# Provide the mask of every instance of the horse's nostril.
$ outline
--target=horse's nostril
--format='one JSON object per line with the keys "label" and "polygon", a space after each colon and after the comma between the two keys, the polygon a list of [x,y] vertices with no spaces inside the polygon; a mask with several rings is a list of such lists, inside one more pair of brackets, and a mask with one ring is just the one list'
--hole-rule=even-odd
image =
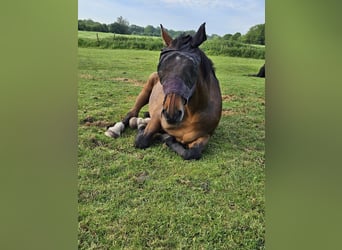
{"label": "horse's nostril", "polygon": [[164,117],[168,120],[170,119],[170,117],[166,110],[167,109],[162,109],[162,112],[161,112]]}

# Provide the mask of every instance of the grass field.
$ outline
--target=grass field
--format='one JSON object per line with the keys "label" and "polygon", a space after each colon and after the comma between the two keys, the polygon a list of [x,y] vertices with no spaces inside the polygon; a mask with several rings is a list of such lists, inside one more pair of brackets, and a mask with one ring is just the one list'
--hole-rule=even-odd
{"label": "grass field", "polygon": [[[112,38],[113,38],[114,34],[112,33],[103,32],[85,31],[78,31],[78,38],[97,39],[97,36],[99,39]],[[161,40],[161,37],[149,36],[133,35],[129,35],[115,34],[115,36],[122,37],[127,37],[144,38]]]}
{"label": "grass field", "polygon": [[159,53],[155,51],[133,50],[108,50],[79,48],[79,95],[78,104],[79,138],[78,160],[79,174],[79,249],[265,249],[265,181],[264,142],[265,136],[264,99],[265,79],[244,76],[248,74],[257,73],[264,60],[237,58],[221,56],[210,56],[215,65],[223,96],[223,113],[221,121],[200,161],[184,161],[160,142],[145,150],[136,149],[132,146],[137,131],[129,129],[118,139],[107,138],[104,134],[106,125],[121,120],[126,113],[130,109],[149,74],[156,70]]}

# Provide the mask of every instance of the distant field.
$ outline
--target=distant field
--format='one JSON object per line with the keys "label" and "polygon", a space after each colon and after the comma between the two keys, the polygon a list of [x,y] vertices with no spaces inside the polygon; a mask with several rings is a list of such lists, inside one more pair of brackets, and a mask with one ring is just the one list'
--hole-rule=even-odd
{"label": "distant field", "polygon": [[[100,39],[109,38],[113,38],[114,34],[112,33],[100,32],[82,31],[78,31],[78,38],[84,38],[93,39],[97,39],[97,34],[99,38]],[[115,36],[140,38],[144,38],[159,39],[161,42],[161,38],[159,37],[147,36],[131,35],[115,34]]]}
{"label": "distant field", "polygon": [[216,73],[221,85],[223,100],[222,119],[200,161],[185,161],[160,142],[147,149],[141,150],[132,146],[137,131],[129,129],[118,139],[107,138],[104,134],[106,125],[121,120],[134,103],[136,97],[150,73],[156,70],[159,52],[142,50],[118,50],[79,48],[78,139],[78,163],[79,249],[247,249],[265,249],[265,109],[265,79],[249,77],[245,74],[257,73],[264,60],[221,56],[210,56],[216,68]]}
{"label": "distant field", "polygon": [[78,31],[78,38],[97,39],[97,38],[96,34],[98,34],[99,38],[108,38],[113,37],[113,33],[97,32],[82,31]]}
{"label": "distant field", "polygon": [[251,44],[250,46],[258,47],[261,48],[265,48],[266,46],[265,45],[255,44]]}

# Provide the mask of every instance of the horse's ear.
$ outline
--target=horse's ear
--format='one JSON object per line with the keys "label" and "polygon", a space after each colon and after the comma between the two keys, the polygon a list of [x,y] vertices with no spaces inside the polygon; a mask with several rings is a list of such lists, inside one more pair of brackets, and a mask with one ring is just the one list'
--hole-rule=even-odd
{"label": "horse's ear", "polygon": [[206,25],[205,21],[199,28],[195,35],[193,36],[191,44],[193,48],[194,47],[195,48],[201,45],[207,38],[205,28],[205,23]]}
{"label": "horse's ear", "polygon": [[171,44],[172,40],[172,39],[168,33],[166,31],[162,25],[163,24],[160,24],[162,33],[162,37],[166,46],[169,46]]}

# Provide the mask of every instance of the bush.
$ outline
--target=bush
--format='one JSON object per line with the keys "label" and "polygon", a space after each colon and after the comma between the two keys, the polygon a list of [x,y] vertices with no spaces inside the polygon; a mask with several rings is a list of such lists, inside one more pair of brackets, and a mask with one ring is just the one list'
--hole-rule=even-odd
{"label": "bush", "polygon": [[[164,45],[161,38],[127,35],[120,35],[115,34],[111,37],[101,38],[97,40],[96,36],[93,38],[78,38],[78,47],[96,47],[106,49],[135,49],[152,50],[157,51],[162,49]],[[207,40],[202,46],[201,44],[201,49],[209,55],[224,55],[234,57],[239,57],[261,59],[265,59],[265,47],[258,47],[237,42],[229,40],[219,39],[221,38],[216,38]]]}
{"label": "bush", "polygon": [[204,51],[210,55],[224,55],[234,57],[254,58],[257,59],[265,59],[265,48],[263,47],[257,47],[229,40],[219,39],[212,39],[205,42],[201,47]]}

